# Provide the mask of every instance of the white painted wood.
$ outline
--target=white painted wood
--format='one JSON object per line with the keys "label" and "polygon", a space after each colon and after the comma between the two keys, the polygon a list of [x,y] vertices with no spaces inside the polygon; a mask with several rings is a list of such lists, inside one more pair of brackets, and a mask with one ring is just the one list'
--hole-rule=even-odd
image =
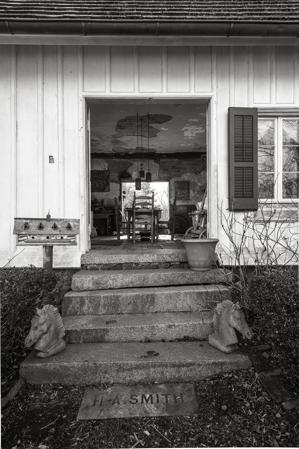
{"label": "white painted wood", "polygon": [[17,212],[18,216],[35,216],[39,213],[38,206],[38,167],[37,162],[38,158],[37,154],[39,150],[37,144],[38,120],[37,77],[38,51],[38,47],[19,46],[17,50],[17,177],[18,181],[17,190]]}
{"label": "white painted wood", "polygon": [[38,185],[38,212],[40,216],[44,216],[44,159],[44,145],[43,147],[44,139],[44,124],[43,115],[44,107],[43,103],[44,97],[44,88],[43,81],[44,75],[43,71],[44,67],[43,62],[43,48],[39,46],[38,50],[37,83],[38,81],[37,90],[38,106],[37,114],[38,118],[37,147],[38,148],[37,155],[37,163]]}
{"label": "white painted wood", "polygon": [[167,90],[169,93],[184,92],[190,92],[190,85],[191,81],[190,72],[190,65],[191,61],[190,54],[190,47],[167,47]]}
{"label": "white painted wood", "polygon": [[294,57],[295,61],[294,66],[295,70],[294,81],[294,103],[298,105],[299,105],[299,47],[295,48],[295,53]]}
{"label": "white painted wood", "polygon": [[222,200],[228,201],[228,152],[223,149],[227,148],[228,136],[228,107],[230,98],[229,57],[229,49],[218,47],[215,51],[217,63],[216,67],[217,73],[217,93],[216,91],[217,99],[216,110],[217,132],[217,149],[218,151],[216,163],[221,173],[218,178],[218,206]]}
{"label": "white painted wood", "polygon": [[91,46],[85,46],[83,49],[83,82],[84,84],[83,89],[87,91],[106,92],[106,54],[107,50],[105,47]]}
{"label": "white painted wood", "polygon": [[[51,38],[46,46],[19,46],[15,55],[13,47],[1,46],[0,59],[0,120],[2,144],[9,156],[1,152],[1,170],[10,175],[1,179],[1,191],[8,192],[8,196],[2,201],[0,211],[5,213],[4,232],[0,234],[0,265],[17,254],[12,228],[14,215],[44,216],[50,208],[52,216],[80,218],[81,226],[79,246],[71,249],[54,249],[54,262],[56,266],[78,266],[81,252],[88,250],[88,181],[86,177],[88,161],[85,100],[93,98],[137,98],[146,100],[150,97],[158,99],[210,99],[208,122],[208,149],[209,227],[210,235],[225,241],[221,226],[221,209],[226,211],[228,203],[227,111],[229,106],[247,106],[292,108],[299,107],[299,48],[291,45],[287,47],[284,40],[272,41],[267,45],[261,46],[261,41],[250,39],[251,46],[246,45],[246,40],[241,39],[231,48],[232,41],[218,42],[219,46],[211,46],[212,40],[193,40],[191,49],[185,45],[177,48],[179,40],[173,41],[164,40],[165,46],[154,41],[153,45],[131,46],[120,43],[117,47],[95,46],[79,47],[75,45],[57,46],[49,45]],[[42,265],[42,255],[39,249],[28,248],[13,261],[18,265],[32,263]],[[49,155],[54,156],[54,164],[49,164]]]}
{"label": "white painted wood", "polygon": [[211,92],[212,88],[212,51],[211,47],[200,47],[194,49],[195,67],[195,92]]}
{"label": "white painted wood", "polygon": [[166,36],[122,35],[85,36],[63,35],[12,35],[1,34],[0,37],[0,45],[56,45],[65,45],[116,46],[183,46],[238,46],[251,45],[258,46],[273,45],[298,46],[298,39],[295,37],[276,37],[266,36],[262,37],[252,36],[249,37],[245,36],[186,36],[170,35]]}
{"label": "white painted wood", "polygon": [[276,68],[275,77],[276,97],[276,101],[278,104],[283,103],[288,103],[293,104],[295,95],[294,83],[295,71],[295,48],[276,47],[275,50]]}
{"label": "white painted wood", "polygon": [[[44,76],[43,79],[44,91],[43,106],[44,110],[43,115],[43,124],[44,128],[43,137],[44,138],[43,145],[44,177],[44,184],[43,217],[50,210],[52,217],[59,216],[59,194],[61,194],[59,188],[59,132],[58,111],[59,107],[58,90],[58,48],[54,46],[43,47]],[[54,163],[49,163],[49,156],[54,157]]]}
{"label": "white painted wood", "polygon": [[10,46],[3,46],[0,56],[0,106],[0,127],[1,141],[0,162],[0,186],[1,196],[0,219],[0,258],[5,264],[10,256],[10,250],[11,220],[11,181],[14,185],[14,178],[10,178],[14,174],[11,169],[13,162],[10,157],[13,153],[12,148],[11,134],[12,122],[14,118],[12,114],[11,93],[11,87],[13,80],[11,76],[12,52]]}
{"label": "white painted wood", "polygon": [[260,47],[254,49],[253,56],[253,100],[255,104],[266,104],[271,102],[270,92],[271,70],[271,62],[270,49],[267,47]]}
{"label": "white painted wood", "polygon": [[139,49],[137,54],[139,63],[139,92],[162,92],[162,48],[158,47],[143,47]]}
{"label": "white painted wood", "polygon": [[249,51],[248,47],[238,47],[233,49],[234,53],[234,64],[233,68],[234,72],[234,84],[232,87],[234,90],[234,106],[241,107],[248,106],[249,102]]}
{"label": "white painted wood", "polygon": [[122,48],[124,47],[112,47],[110,51],[110,84],[112,92],[134,92],[134,49],[130,47]]}
{"label": "white painted wood", "polygon": [[79,214],[79,203],[80,193],[79,188],[80,184],[76,179],[79,175],[78,158],[77,156],[79,148],[79,119],[78,115],[79,111],[78,70],[78,47],[64,47],[63,82],[63,134],[63,148],[64,152],[63,159],[63,166],[61,168],[64,178],[64,189],[65,203],[63,215],[65,217],[77,218]]}

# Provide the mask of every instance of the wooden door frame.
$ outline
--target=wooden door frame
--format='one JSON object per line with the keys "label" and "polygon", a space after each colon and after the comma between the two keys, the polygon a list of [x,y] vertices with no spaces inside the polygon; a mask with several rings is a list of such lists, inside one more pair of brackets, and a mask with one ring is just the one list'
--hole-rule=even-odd
{"label": "wooden door frame", "polygon": [[88,137],[88,103],[92,101],[107,101],[122,102],[125,100],[135,102],[139,100],[144,101],[150,99],[163,102],[173,102],[177,101],[195,103],[201,102],[207,105],[206,115],[207,119],[206,121],[207,131],[206,136],[207,152],[207,180],[208,236],[218,238],[218,161],[216,135],[216,100],[215,95],[210,94],[204,95],[194,95],[178,94],[174,95],[164,94],[112,94],[90,94],[82,95],[83,121],[84,125],[82,140],[82,147],[83,153],[80,159],[82,163],[80,167],[80,175],[82,182],[80,182],[80,216],[81,220],[80,245],[80,249],[83,253],[89,251],[91,246],[90,239],[91,224],[90,223],[90,202],[91,198],[89,185],[90,181],[90,162],[90,149],[87,141]]}

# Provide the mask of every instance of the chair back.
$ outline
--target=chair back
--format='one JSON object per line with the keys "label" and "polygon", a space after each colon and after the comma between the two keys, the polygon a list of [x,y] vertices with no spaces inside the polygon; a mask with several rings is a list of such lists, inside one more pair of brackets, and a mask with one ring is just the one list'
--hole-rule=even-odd
{"label": "chair back", "polygon": [[134,192],[133,203],[133,207],[134,209],[138,208],[145,209],[154,209],[154,192],[153,192],[149,195],[136,195],[136,192]]}

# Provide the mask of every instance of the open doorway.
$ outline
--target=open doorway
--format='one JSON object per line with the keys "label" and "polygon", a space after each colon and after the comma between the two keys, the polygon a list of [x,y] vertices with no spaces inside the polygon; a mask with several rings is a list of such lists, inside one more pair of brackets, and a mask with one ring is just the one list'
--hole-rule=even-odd
{"label": "open doorway", "polygon": [[[124,225],[126,205],[136,188],[136,180],[140,180],[142,189],[155,191],[155,203],[160,202],[162,211],[159,232],[162,238],[170,238],[173,215],[175,213],[175,238],[180,238],[192,223],[190,212],[194,211],[195,205],[202,200],[206,189],[207,157],[206,129],[207,101],[198,102],[187,100],[154,100],[150,99],[130,100],[106,100],[93,100],[88,103],[90,114],[90,175],[91,197],[91,235],[92,245],[108,241],[117,240],[117,220],[121,211],[120,240],[126,239],[126,230]],[[150,172],[150,181],[146,183],[146,176]],[[173,206],[175,202],[175,212]]]}

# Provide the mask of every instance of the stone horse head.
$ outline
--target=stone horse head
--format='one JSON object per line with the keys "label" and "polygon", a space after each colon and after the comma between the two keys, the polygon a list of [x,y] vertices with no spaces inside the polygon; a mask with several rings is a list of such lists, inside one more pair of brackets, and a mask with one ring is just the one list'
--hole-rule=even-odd
{"label": "stone horse head", "polygon": [[244,314],[239,304],[235,304],[229,300],[225,300],[218,304],[215,310],[213,318],[213,322],[214,332],[209,336],[208,343],[223,352],[228,353],[232,352],[237,346],[238,340],[235,329],[241,333],[243,337],[250,339],[252,338],[252,333],[246,322]]}
{"label": "stone horse head", "polygon": [[29,349],[33,344],[36,351],[36,357],[48,357],[61,351],[65,348],[66,344],[63,339],[65,332],[62,320],[57,308],[51,305],[46,305],[41,309],[36,309],[36,312],[31,321],[31,328],[25,340],[25,347]]}

